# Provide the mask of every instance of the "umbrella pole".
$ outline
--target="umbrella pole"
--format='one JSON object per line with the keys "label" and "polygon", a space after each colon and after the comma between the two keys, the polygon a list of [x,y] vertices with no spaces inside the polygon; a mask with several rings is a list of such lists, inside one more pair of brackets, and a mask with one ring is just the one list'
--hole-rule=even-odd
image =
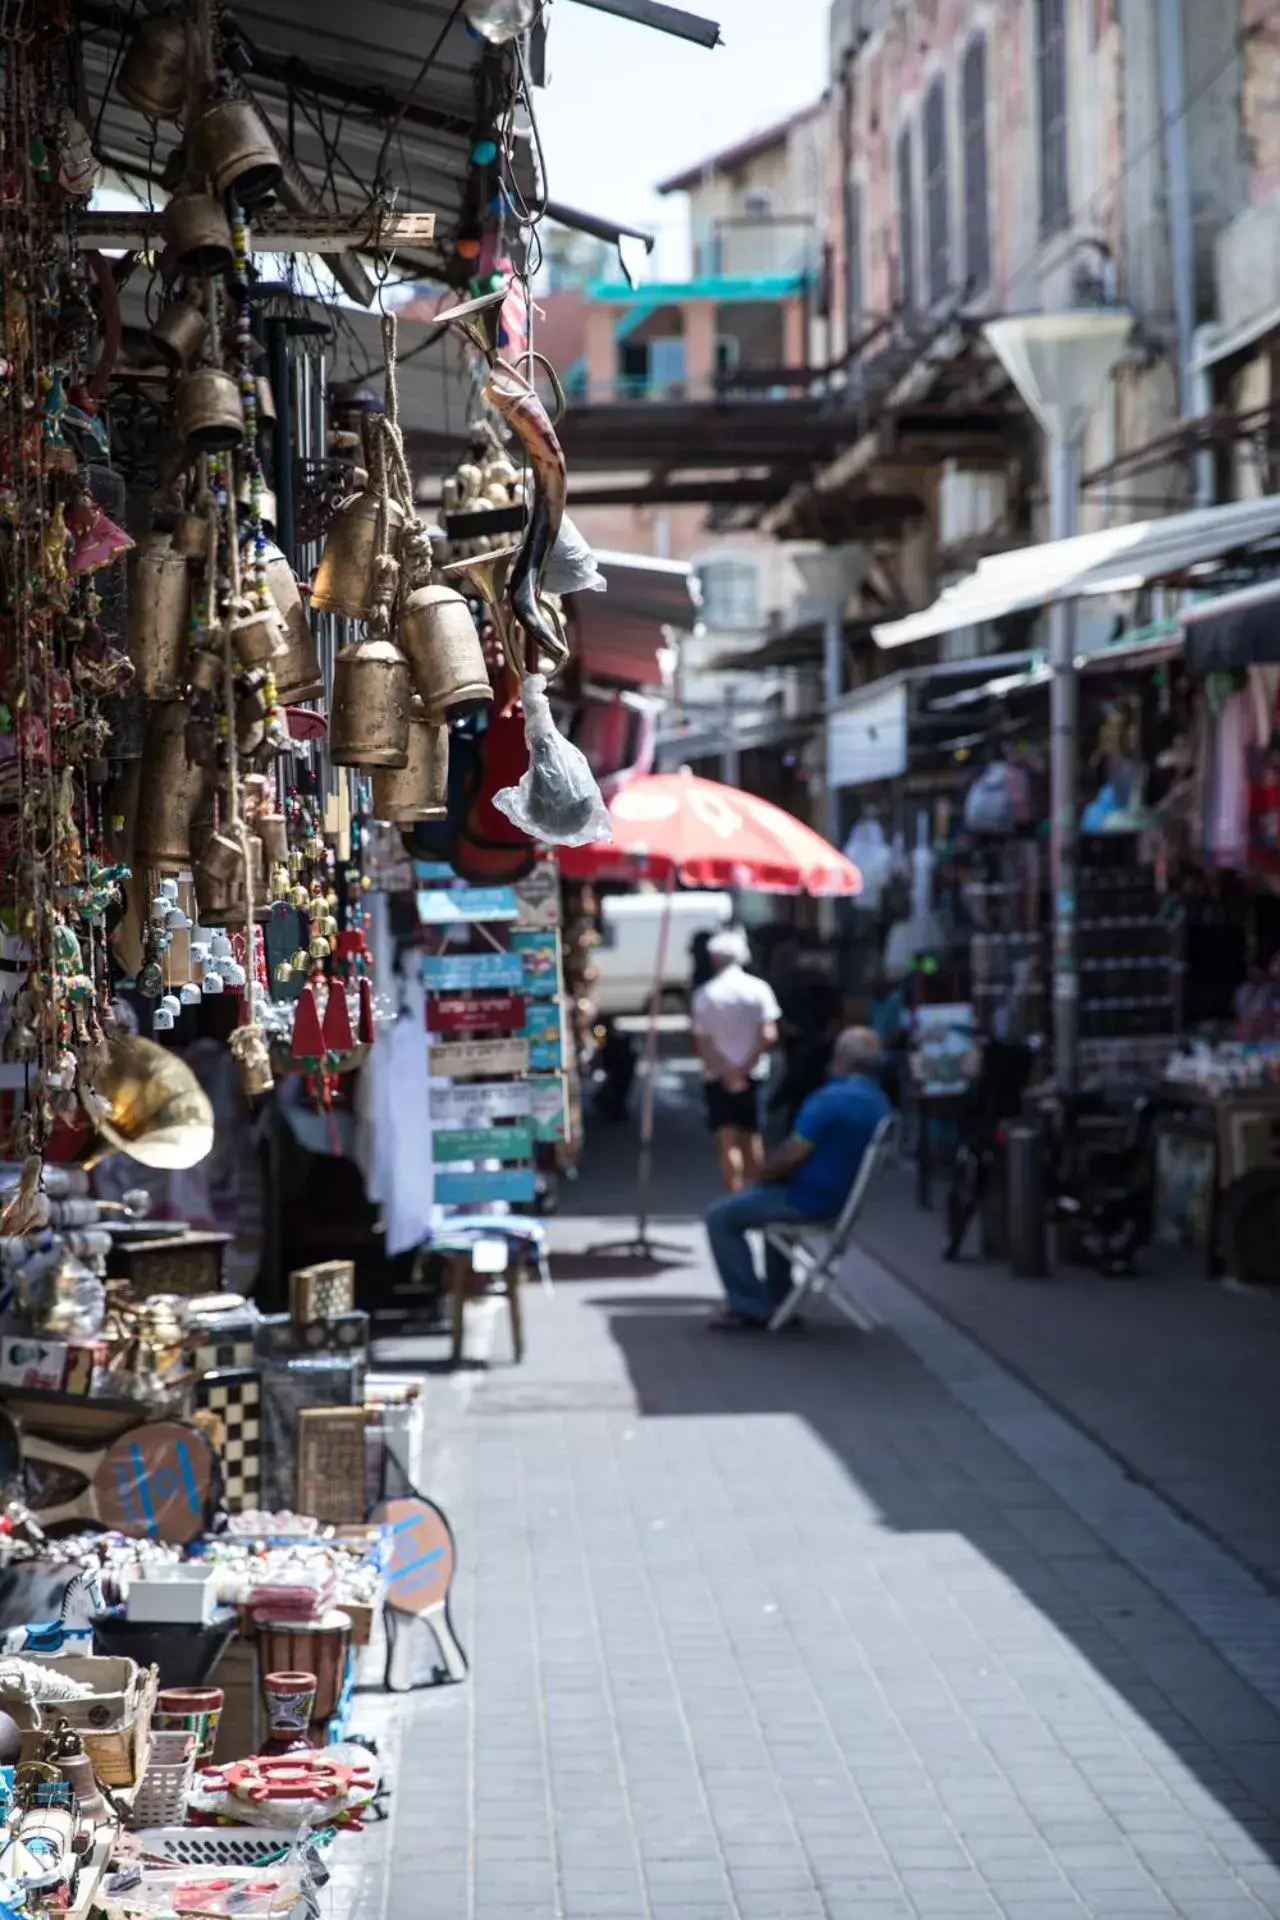
{"label": "umbrella pole", "polygon": [[614,1252],[646,1260],[667,1252],[683,1256],[688,1249],[650,1240],[648,1233],[652,1187],[652,1168],[659,1030],[666,959],[669,945],[676,871],[674,861],[668,871],[663,912],[660,924],[645,1046],[637,1174],[636,1234],[630,1240],[593,1247],[592,1253]]}

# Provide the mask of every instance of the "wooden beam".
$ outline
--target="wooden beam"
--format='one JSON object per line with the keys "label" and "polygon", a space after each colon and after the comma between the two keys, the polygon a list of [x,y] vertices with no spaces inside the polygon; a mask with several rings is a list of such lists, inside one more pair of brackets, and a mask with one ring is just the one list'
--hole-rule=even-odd
{"label": "wooden beam", "polygon": [[[367,212],[311,215],[292,211],[260,216],[249,224],[254,246],[268,252],[326,254],[354,250],[373,250],[426,245],[434,238],[436,215],[430,212]],[[78,216],[75,229],[80,250],[142,251],[159,247],[163,240],[163,214],[127,210],[123,212],[89,212]]]}

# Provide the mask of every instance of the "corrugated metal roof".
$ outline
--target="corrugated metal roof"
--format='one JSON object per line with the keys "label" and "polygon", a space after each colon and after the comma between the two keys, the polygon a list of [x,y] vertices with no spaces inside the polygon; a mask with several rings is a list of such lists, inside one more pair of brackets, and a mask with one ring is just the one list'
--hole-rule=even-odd
{"label": "corrugated metal roof", "polygon": [[[418,71],[452,12],[451,0],[247,0],[234,7],[234,20],[255,61],[245,80],[327,207],[361,209],[369,199],[386,126],[409,95]],[[425,269],[440,274],[451,255],[471,175],[471,148],[486,122],[486,79],[509,54],[492,51],[458,20],[449,28],[439,53],[410,100],[389,151],[387,162],[403,211],[433,211],[438,215],[436,241],[418,257]],[[148,122],[109,84],[126,13],[106,0],[76,0],[76,13],[88,30],[84,66],[90,108],[94,116],[107,91],[97,143],[108,163],[136,179],[157,174],[178,135],[173,127],[162,126],[157,144]]]}

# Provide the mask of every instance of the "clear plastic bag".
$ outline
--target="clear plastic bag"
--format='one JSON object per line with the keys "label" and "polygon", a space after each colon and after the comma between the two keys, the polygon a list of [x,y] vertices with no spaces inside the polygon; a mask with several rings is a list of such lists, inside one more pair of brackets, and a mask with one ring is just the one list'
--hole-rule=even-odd
{"label": "clear plastic bag", "polygon": [[516,786],[504,788],[495,795],[493,805],[523,832],[544,844],[578,846],[612,839],[609,816],[596,781],[583,752],[558,733],[547,696],[545,675],[529,674],[522,683],[526,741],[531,763]]}
{"label": "clear plastic bag", "polygon": [[593,550],[567,514],[562,517],[560,531],[548,557],[542,582],[542,591],[560,595],[583,591],[607,591],[607,581],[599,570]]}

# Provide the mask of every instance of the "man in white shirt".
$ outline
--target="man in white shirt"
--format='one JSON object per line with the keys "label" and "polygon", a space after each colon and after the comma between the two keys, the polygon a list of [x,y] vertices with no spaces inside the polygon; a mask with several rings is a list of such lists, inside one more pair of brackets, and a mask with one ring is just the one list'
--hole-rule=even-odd
{"label": "man in white shirt", "polygon": [[770,985],[745,971],[750,952],[744,935],[738,930],[723,930],[708,942],[708,957],[714,970],[712,980],[695,992],[692,1002],[692,1035],[705,1072],[708,1123],[716,1143],[722,1182],[729,1193],[737,1193],[756,1181],[764,1159],[761,1123],[762,1083],[769,1073],[768,1051],[777,1043],[780,1008]]}

